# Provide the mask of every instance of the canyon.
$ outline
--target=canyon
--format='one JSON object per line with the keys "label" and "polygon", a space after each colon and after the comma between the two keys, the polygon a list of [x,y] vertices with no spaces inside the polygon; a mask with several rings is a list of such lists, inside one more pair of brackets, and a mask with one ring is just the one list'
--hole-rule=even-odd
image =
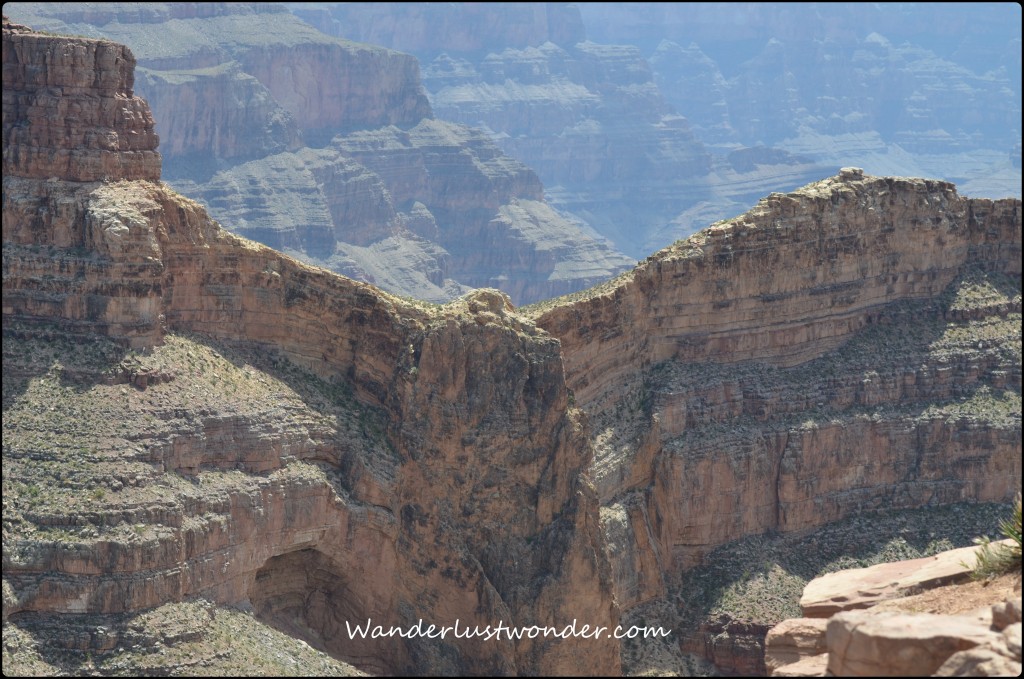
{"label": "canyon", "polygon": [[463,3],[418,8],[404,3],[295,3],[291,11],[326,33],[414,53],[422,63],[424,85],[438,117],[483,127],[506,152],[538,171],[553,203],[582,218],[629,256],[641,258],[721,218],[734,216],[771,190],[790,190],[854,164],[880,175],[939,177],[957,183],[967,194],[988,197],[1020,197],[1021,48],[1018,9],[1009,7],[864,6],[686,3],[504,3],[487,6]]}
{"label": "canyon", "polygon": [[131,48],[139,63],[135,87],[150,102],[163,145],[164,179],[179,192],[208,206],[212,216],[232,231],[314,264],[408,297],[444,303],[480,286],[500,288],[519,304],[586,288],[636,263],[574,219],[567,217],[546,201],[541,181],[531,169],[504,154],[483,132],[436,118],[422,88],[418,61],[409,54],[326,36],[295,17],[281,4],[214,3],[201,7],[178,3],[138,6],[121,4],[27,3],[4,9],[13,19],[47,30],[112,39]]}
{"label": "canyon", "polygon": [[[745,539],[825,540],[818,531],[902,509],[977,531],[1021,486],[1021,201],[964,197],[949,181],[875,176],[853,167],[786,193],[771,193],[745,214],[713,224],[593,288],[519,307],[508,290],[451,288],[446,305],[404,298],[229,233],[200,204],[162,183],[160,118],[138,94],[134,50],[107,40],[48,34],[5,20],[3,39],[3,604],[5,669],[46,673],[166,673],[240,671],[392,674],[612,674],[649,669],[642,645],[587,639],[348,639],[345,622],[539,625],[664,623],[676,632],[666,648],[681,668],[695,655],[728,672],[764,672],[764,637],[779,619],[695,606],[700,577],[738,563],[721,557]],[[367,98],[367,122],[317,149],[295,147],[295,140],[339,123],[278,108],[280,91],[251,110],[268,134],[239,134],[256,158],[208,176],[204,189],[228,221],[243,222],[248,204],[235,191],[298,168],[335,197],[325,208],[360,228],[352,239],[369,248],[398,215],[404,234],[441,230],[440,213],[492,244],[444,247],[453,262],[508,255],[510,233],[532,233],[535,257],[555,214],[532,171],[500,153],[482,133],[427,117],[426,98]],[[187,66],[242,93],[305,86],[276,74],[258,46],[241,47],[227,67],[209,43],[195,42]],[[95,6],[74,21],[162,31],[212,17],[227,27],[252,15],[168,4],[127,14]],[[389,70],[401,75],[411,62],[397,53],[332,43],[318,59],[394,60]],[[872,525],[858,523],[838,544],[845,555]],[[518,279],[515,300],[547,296]],[[298,252],[280,227],[278,246]],[[417,202],[428,193],[449,203]],[[830,552],[822,545],[788,552]],[[172,139],[170,154],[189,152]]]}

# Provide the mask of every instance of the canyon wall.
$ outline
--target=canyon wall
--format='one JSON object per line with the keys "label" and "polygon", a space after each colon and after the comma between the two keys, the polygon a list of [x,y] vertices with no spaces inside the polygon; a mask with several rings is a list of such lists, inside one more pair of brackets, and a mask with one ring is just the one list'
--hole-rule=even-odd
{"label": "canyon wall", "polygon": [[[611,526],[634,546],[620,551],[632,563],[659,563],[663,573],[695,565],[709,548],[740,536],[770,530],[801,530],[872,508],[954,502],[962,499],[1009,500],[1020,480],[1019,413],[1012,412],[1020,392],[1019,345],[1021,202],[962,198],[948,182],[867,176],[850,167],[837,176],[788,194],[772,194],[745,215],[716,225],[649,258],[636,269],[578,299],[555,300],[532,308],[539,324],[560,339],[569,386],[591,420],[597,451],[594,473]],[[624,605],[660,594],[663,582],[648,578],[620,600]]]}
{"label": "canyon wall", "polygon": [[873,177],[848,167],[838,175],[790,193],[769,195],[747,214],[717,224],[648,258],[632,271],[588,292],[528,307],[538,324],[560,339],[569,387],[588,417],[595,448],[593,467],[619,602],[626,611],[670,600],[678,609],[682,649],[712,659],[723,672],[763,672],[764,622],[720,615],[697,621],[686,602],[673,600],[686,569],[702,566],[709,551],[743,536],[810,531],[828,523],[881,510],[973,502],[1008,502],[1019,491],[1021,480],[1021,201],[964,198],[947,182],[896,177]]}
{"label": "canyon wall", "polygon": [[583,4],[579,9],[591,40],[633,44],[649,59],[656,82],[669,103],[690,121],[698,137],[707,144],[761,144],[812,157],[822,164],[862,165],[874,174],[939,177],[954,182],[971,195],[1020,198],[1021,11],[1015,6],[992,6],[974,13],[956,6],[794,6],[747,3],[731,6],[637,3],[626,6]]}
{"label": "canyon wall", "polygon": [[[358,667],[378,673],[553,673],[618,671],[618,644],[583,640],[347,639],[344,622],[411,625],[420,620],[446,625],[567,625],[575,618],[613,626],[617,618],[593,488],[585,474],[592,452],[577,410],[570,407],[557,342],[515,314],[505,294],[481,290],[445,307],[408,304],[375,288],[304,264],[222,230],[202,207],[156,182],[158,165],[134,175],[139,144],[92,151],[108,167],[126,169],[99,182],[38,170],[38,152],[7,153],[9,138],[28,150],[59,144],[23,105],[35,85],[21,74],[41,71],[54,88],[80,70],[97,69],[81,86],[81,101],[116,100],[114,119],[149,121],[149,159],[158,158],[146,103],[131,94],[132,53],[109,42],[44,35],[4,22],[4,73],[4,621],[22,630],[43,629],[50,614],[124,621],[163,604],[203,598],[218,605],[248,605],[262,620]],[[109,651],[100,641],[37,639],[79,653]],[[128,133],[82,106],[105,139]],[[38,364],[35,351],[56,352],[48,367]],[[72,54],[68,62],[45,61],[52,54]],[[75,479],[69,486],[57,479],[70,469]],[[62,128],[82,119],[64,116]],[[37,398],[59,406],[40,409]]]}
{"label": "canyon wall", "polygon": [[421,84],[418,61],[411,55],[323,35],[278,5],[228,3],[196,8],[173,3],[159,10],[114,3],[91,5],[87,12],[75,3],[11,4],[7,13],[32,26],[108,38],[130,46],[139,60],[138,90],[151,104],[163,145],[164,177],[180,192],[203,203],[227,229],[307,261],[399,294],[436,302],[447,302],[475,287],[496,287],[520,304],[583,289],[635,263],[546,203],[542,186],[532,170],[506,156],[481,132],[435,119]]}
{"label": "canyon wall", "polygon": [[[402,299],[227,233],[199,205],[162,185],[152,115],[132,90],[133,53],[111,42],[46,35],[4,22],[4,200],[4,638],[24,638],[71,673],[93,671],[89,652],[129,663],[118,642],[165,605],[241,606],[257,619],[359,668],[378,673],[616,673],[622,668],[619,643],[605,640],[348,639],[345,623],[506,625],[614,624],[647,605],[667,608],[671,628],[700,627],[672,644],[713,658],[726,671],[756,672],[764,625],[729,619],[693,620],[673,594],[713,548],[748,535],[800,532],[876,510],[1009,500],[1021,484],[1021,202],[963,197],[947,181],[871,176],[853,167],[792,192],[770,194],[744,215],[718,223],[651,256],[633,270],[588,291],[518,309],[498,290],[478,290],[442,306]],[[359,223],[342,266],[371,270],[369,251],[414,253],[418,263],[387,275],[423,279],[453,295],[463,290],[446,276],[456,257],[483,272],[522,241],[549,267],[581,271],[552,229],[538,178],[475,131],[437,120],[340,133],[321,149],[287,149],[297,118],[284,116],[280,151],[211,175],[208,196],[241,223],[265,208],[254,200],[269,183],[289,190],[294,224],[273,216],[261,227],[285,250],[329,251],[334,228],[314,213]],[[457,240],[435,245],[447,222],[492,244],[483,252]],[[165,30],[168,16],[158,7],[138,14],[138,24]],[[322,187],[332,187],[319,208],[305,204]],[[732,157],[739,168],[758,161],[760,152]],[[65,617],[75,634],[53,634]],[[92,7],[87,16],[102,23],[104,7]],[[197,670],[221,667],[214,653]]]}
{"label": "canyon wall", "polygon": [[383,45],[415,54],[422,61],[423,81],[437,117],[484,128],[505,152],[534,168],[544,183],[552,203],[585,221],[620,250],[638,258],[744,206],[775,187],[802,184],[829,171],[809,159],[784,153],[763,154],[743,167],[713,153],[692,130],[688,120],[675,112],[657,86],[650,64],[635,46],[588,41],[578,7],[561,3],[539,3],[525,8],[514,4],[485,6],[454,2],[443,11],[419,10],[400,4],[329,3],[318,7],[296,6],[292,11],[325,33]]}

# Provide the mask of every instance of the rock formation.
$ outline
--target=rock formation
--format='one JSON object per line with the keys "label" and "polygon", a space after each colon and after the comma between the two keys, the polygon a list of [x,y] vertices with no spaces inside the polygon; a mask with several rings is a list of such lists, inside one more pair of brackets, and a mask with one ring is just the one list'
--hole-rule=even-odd
{"label": "rock formation", "polygon": [[[60,613],[72,627],[85,620],[107,619],[123,640],[140,616],[164,604],[203,599],[218,606],[250,604],[261,619],[361,668],[385,673],[560,673],[618,671],[618,644],[601,640],[347,639],[344,623],[474,625],[568,625],[574,618],[613,627],[617,619],[594,493],[585,473],[592,453],[577,410],[569,406],[557,342],[515,314],[505,294],[481,290],[447,307],[420,309],[369,286],[303,264],[222,230],[200,206],[159,184],[152,121],[145,103],[132,95],[132,53],[109,42],[40,34],[4,23],[4,624],[32,636]],[[98,181],[39,161],[72,150],[83,166],[125,171]],[[108,651],[104,641],[42,635],[34,640],[54,652]],[[31,116],[35,95],[51,102],[65,86],[67,109],[44,125]],[[108,145],[77,147],[79,123]],[[55,358],[44,368],[34,358],[39,349]],[[37,398],[54,405],[40,415]]]}
{"label": "rock formation", "polygon": [[[436,302],[448,301],[475,287],[497,287],[519,304],[579,290],[614,275],[634,263],[546,204],[541,183],[531,170],[506,156],[480,132],[435,120],[419,79],[419,65],[411,55],[324,36],[277,5],[214,4],[201,9],[176,5],[157,10],[114,4],[93,6],[86,12],[76,3],[11,6],[21,21],[65,32],[103,36],[129,45],[140,60],[139,92],[151,102],[162,141],[166,177],[178,191],[209,206],[212,215],[235,232],[314,263],[403,295]],[[488,250],[492,253],[484,260],[474,254]],[[368,150],[374,161],[364,165]]]}
{"label": "rock formation", "polygon": [[124,45],[72,39],[59,43],[25,31],[23,39],[3,44],[4,82],[3,161],[5,175],[16,168],[18,175],[35,179],[61,178],[84,182],[111,179],[159,181],[161,169],[153,118],[145,102],[133,94],[135,57]]}
{"label": "rock formation", "polygon": [[298,6],[292,11],[327,34],[379,44],[416,54],[423,66],[423,82],[437,117],[485,128],[505,152],[533,168],[544,182],[552,203],[582,219],[624,253],[639,258],[712,221],[734,213],[769,190],[803,184],[829,171],[805,157],[788,157],[781,163],[773,159],[739,170],[713,154],[666,101],[643,54],[635,46],[600,44],[587,40],[578,6],[559,3],[481,5],[454,2],[441,11],[435,7],[417,9],[401,3],[327,3],[313,7]]}
{"label": "rock formation", "polygon": [[[197,204],[160,184],[151,115],[131,89],[132,53],[109,42],[47,35],[4,23],[4,199],[4,644],[61,671],[229,671],[247,659],[223,639],[226,630],[267,624],[314,647],[288,647],[295,658],[317,650],[374,673],[616,673],[625,647],[609,640],[349,639],[345,623],[506,625],[615,625],[642,610],[667,611],[670,628],[695,625],[703,630],[672,643],[714,659],[724,671],[760,671],[767,624],[734,616],[695,621],[675,594],[711,551],[744,536],[803,532],[875,510],[1008,500],[1021,485],[1020,354],[1021,202],[962,197],[947,181],[868,176],[855,167],[787,194],[773,193],[748,212],[664,249],[614,280],[585,292],[516,310],[507,294],[481,289],[442,306],[404,300],[227,233]],[[423,167],[458,163],[496,193],[484,202],[494,244],[509,251],[516,232],[557,252],[563,244],[545,234],[537,178],[466,129],[427,119],[411,127],[348,131],[320,150],[286,151],[245,163],[255,186],[286,164],[373,200],[325,202],[324,210],[370,225],[352,239],[368,250],[394,221],[423,238],[443,229],[441,218],[480,205]],[[444,272],[446,251],[487,267],[486,254],[422,248],[432,271]],[[225,175],[211,195],[242,213]],[[77,10],[98,21],[103,8]]]}
{"label": "rock formation", "polygon": [[[1008,502],[1020,486],[1020,201],[963,198],[946,182],[869,176],[849,167],[839,175],[788,194],[771,194],[745,215],[717,224],[652,256],[629,273],[584,294],[529,307],[538,324],[560,340],[568,384],[590,420],[595,447],[594,478],[599,493],[620,604],[626,608],[665,597],[673,588],[673,575],[694,566],[714,547],[749,534],[806,530],[873,509],[974,500]],[[723,630],[742,628],[742,621],[708,621],[707,638],[721,639]]]}
{"label": "rock formation", "polygon": [[[766,641],[766,663],[771,676],[834,676],[1013,676],[1020,673],[1021,659],[1020,628],[1021,619],[1020,575],[1004,574],[988,587],[957,585],[970,579],[977,546],[944,552],[932,557],[831,573],[808,583],[801,601],[804,618],[786,620],[769,630]],[[1014,591],[1006,600],[1007,587]]]}
{"label": "rock formation", "polygon": [[1015,6],[993,6],[965,17],[949,6],[807,6],[751,3],[730,6],[641,3],[620,6],[592,2],[579,7],[591,40],[635,44],[650,60],[655,80],[668,102],[690,121],[698,138],[706,144],[768,145],[813,158],[818,164],[863,164],[875,173],[940,177],[957,183],[972,195],[1020,198],[1020,171],[1012,150],[1020,139],[1021,96],[1020,13]]}

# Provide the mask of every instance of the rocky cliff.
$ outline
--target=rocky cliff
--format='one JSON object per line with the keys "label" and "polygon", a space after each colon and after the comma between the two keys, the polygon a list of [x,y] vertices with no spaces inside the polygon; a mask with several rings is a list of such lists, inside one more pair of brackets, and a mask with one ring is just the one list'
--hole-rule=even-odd
{"label": "rocky cliff", "polygon": [[619,272],[634,263],[546,204],[541,183],[531,170],[503,154],[485,135],[456,124],[436,122],[420,82],[418,62],[410,55],[323,35],[277,5],[211,4],[201,9],[172,3],[156,9],[113,3],[91,5],[87,12],[76,3],[24,4],[9,6],[8,13],[33,26],[108,38],[130,45],[140,62],[139,91],[151,103],[161,137],[166,177],[178,191],[207,205],[213,216],[235,232],[311,262],[399,294],[437,302],[448,301],[475,287],[497,287],[519,304],[579,290]]}
{"label": "rocky cliff", "polygon": [[771,194],[745,215],[715,225],[652,256],[633,271],[587,293],[530,307],[539,325],[560,339],[569,387],[590,418],[596,451],[594,469],[621,604],[625,607],[660,599],[674,588],[674,575],[698,564],[710,549],[744,535],[808,530],[868,510],[950,503],[966,499],[1008,502],[1020,485],[1020,283],[1021,201],[963,198],[946,182],[865,175],[849,167],[838,175],[788,194]]}
{"label": "rocky cliff", "polygon": [[[744,4],[629,3],[539,4],[530,8],[454,3],[417,11],[404,3],[298,3],[292,10],[325,33],[377,43],[416,54],[423,64],[423,79],[437,117],[486,127],[504,150],[539,172],[553,203],[585,220],[627,254],[640,258],[721,218],[733,216],[770,191],[795,188],[853,163],[880,175],[929,176],[954,181],[971,196],[1020,197],[1020,13],[1014,5],[996,6],[969,15],[951,6],[853,7]],[[760,156],[755,164],[731,162],[736,153]]]}
{"label": "rocky cliff", "polygon": [[380,44],[416,54],[423,66],[423,82],[437,117],[485,128],[505,152],[535,169],[545,184],[551,203],[583,220],[622,251],[638,259],[711,221],[734,213],[768,191],[781,186],[798,186],[829,171],[805,157],[764,158],[760,164],[738,169],[716,155],[693,133],[689,121],[675,112],[656,83],[650,64],[637,47],[620,44],[599,44],[587,39],[579,7],[562,3],[480,5],[466,2],[420,9],[401,3],[321,3],[294,5],[292,11],[327,34]]}
{"label": "rocky cliff", "polygon": [[[789,552],[848,555],[877,511],[921,507],[933,532],[969,525],[959,507],[942,529],[936,519],[954,502],[1008,501],[1021,483],[1021,201],[964,198],[946,181],[869,176],[854,168],[787,194],[771,194],[750,211],[658,252],[632,271],[587,292],[518,310],[498,291],[477,291],[444,306],[412,302],[309,265],[224,231],[201,207],[154,180],[155,141],[146,105],[130,92],[131,53],[104,41],[48,36],[4,23],[3,489],[5,655],[25,671],[232,672],[254,667],[280,672],[255,640],[270,639],[283,657],[323,671],[391,673],[598,673],[650,669],[636,655],[655,646],[600,640],[350,639],[344,623],[568,625],[660,622],[675,631],[664,651],[700,653],[728,671],[757,672],[770,620],[735,607],[711,620],[689,595],[705,575],[741,562],[720,556],[740,539],[804,536]],[[382,200],[359,218],[386,229],[396,215],[412,232],[428,234],[441,227],[416,197],[430,181],[452,214],[468,206],[445,178],[417,170],[430,162],[461,163],[502,189],[489,205],[509,221],[541,218],[536,182],[463,128],[427,120],[411,128],[341,134],[326,149],[279,153],[273,158]],[[76,180],[43,163],[63,150],[122,174]],[[64,83],[91,64],[104,66],[75,89],[39,94],[58,114],[33,116],[37,82]],[[833,546],[820,543],[813,529],[857,520]],[[809,568],[776,569],[758,549],[754,569],[784,579]],[[77,148],[80,124],[108,146]],[[224,180],[218,198],[230,205],[233,186]],[[328,207],[342,215],[356,207],[339,200]],[[60,68],[45,64],[50,54],[68,55]],[[761,586],[742,573],[745,593]]]}
{"label": "rocky cliff", "polygon": [[161,169],[153,118],[146,103],[133,93],[135,57],[124,45],[72,39],[59,43],[25,31],[21,40],[3,42],[4,86],[3,155],[4,173],[17,170],[19,175],[36,179],[61,178],[82,182],[108,179],[159,180]]}
{"label": "rocky cliff", "polygon": [[[4,638],[45,666],[73,672],[101,670],[204,671],[246,668],[253,646],[245,637],[225,647],[221,635],[239,620],[228,606],[243,606],[260,620],[346,662],[377,673],[557,673],[618,671],[618,645],[601,641],[349,638],[344,623],[479,625],[569,624],[575,618],[614,626],[617,617],[593,488],[585,473],[592,453],[577,410],[570,406],[557,342],[514,313],[506,295],[483,290],[445,307],[413,306],[365,284],[308,266],[222,230],[200,206],[158,183],[152,119],[144,102],[131,94],[131,52],[107,42],[40,34],[4,23]],[[19,150],[58,147],[48,125],[75,129],[80,124],[114,145],[134,118],[147,142],[92,150],[106,169],[126,168],[99,181],[39,165],[40,153]],[[23,74],[34,73],[51,88],[80,83],[63,101],[79,105],[44,125],[28,114],[37,83]],[[55,616],[69,633],[53,635]]]}

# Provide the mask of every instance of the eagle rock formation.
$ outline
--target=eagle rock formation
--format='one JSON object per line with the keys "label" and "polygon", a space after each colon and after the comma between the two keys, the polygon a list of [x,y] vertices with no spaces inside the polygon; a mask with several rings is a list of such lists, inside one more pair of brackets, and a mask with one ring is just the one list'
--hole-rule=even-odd
{"label": "eagle rock formation", "polygon": [[[498,290],[478,290],[442,306],[408,301],[228,233],[199,205],[162,184],[153,116],[133,89],[134,55],[109,41],[43,34],[5,21],[3,37],[3,605],[5,669],[36,673],[227,673],[248,672],[478,674],[615,674],[625,669],[626,645],[609,639],[351,637],[348,624],[506,626],[616,625],[652,605],[666,610],[675,650],[702,655],[730,671],[763,671],[764,625],[693,619],[679,596],[682,581],[722,545],[750,535],[802,532],[873,510],[1008,501],[1021,486],[1021,202],[963,197],[946,181],[870,176],[854,168],[787,194],[771,194],[745,215],[717,224],[648,258],[635,269],[591,290],[518,309]],[[330,170],[374,186],[360,168],[416,159],[417,151],[391,152],[418,135],[438,148],[454,128],[428,121],[372,140],[357,132],[331,141],[351,160]],[[315,171],[327,171],[313,152],[276,155]]]}
{"label": "eagle rock formation", "polygon": [[285,6],[268,3],[150,4],[100,3],[20,3],[4,6],[11,18],[47,30],[105,38],[129,45],[139,62],[136,89],[151,105],[162,144],[165,180],[180,192],[207,205],[211,215],[232,231],[298,258],[401,295],[438,302],[449,301],[474,288],[494,286],[520,304],[583,289],[636,264],[547,204],[541,181],[531,169],[503,153],[483,132],[435,118],[420,81],[419,63],[412,55],[324,35],[291,14]]}

